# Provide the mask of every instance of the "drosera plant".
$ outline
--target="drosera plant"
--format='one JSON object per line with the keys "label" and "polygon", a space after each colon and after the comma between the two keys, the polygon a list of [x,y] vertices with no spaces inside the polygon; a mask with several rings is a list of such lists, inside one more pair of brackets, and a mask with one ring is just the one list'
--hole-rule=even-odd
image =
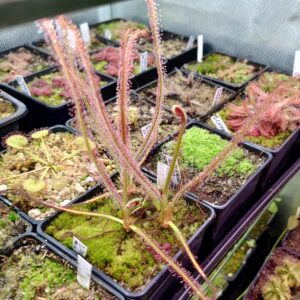
{"label": "drosera plant", "polygon": [[[43,19],[40,23],[55,53],[65,77],[68,81],[70,90],[76,111],[77,123],[82,134],[89,157],[96,169],[99,178],[106,188],[108,192],[99,197],[89,200],[89,204],[100,200],[111,199],[117,209],[114,214],[84,211],[70,207],[60,207],[50,202],[46,203],[35,198],[33,200],[44,205],[73,214],[100,218],[119,224],[124,230],[135,234],[155,253],[156,257],[168,265],[170,269],[188,285],[189,285],[199,298],[206,299],[202,292],[201,287],[180,264],[172,259],[157,243],[140,225],[138,221],[143,222],[143,218],[136,218],[135,214],[145,202],[151,204],[157,211],[155,219],[161,228],[170,230],[190,259],[195,268],[208,283],[207,279],[188,246],[185,237],[173,221],[174,207],[183,199],[185,192],[200,183],[221,164],[224,159],[235,150],[244,137],[246,129],[254,125],[257,118],[270,102],[259,108],[256,116],[248,119],[241,130],[223,150],[191,181],[183,185],[178,192],[172,195],[169,190],[172,174],[175,167],[187,121],[186,115],[180,106],[175,106],[173,111],[180,121],[179,131],[177,137],[177,142],[174,148],[173,156],[164,186],[161,190],[141,172],[140,168],[157,140],[158,127],[160,122],[164,97],[164,91],[165,76],[162,59],[159,30],[157,24],[157,17],[156,6],[153,0],[147,0],[148,9],[154,47],[155,60],[158,73],[158,83],[156,97],[156,107],[151,126],[141,147],[135,153],[131,149],[130,137],[127,124],[128,124],[129,81],[134,50],[137,38],[145,36],[145,32],[139,30],[134,32],[130,30],[123,33],[121,47],[121,62],[118,79],[118,101],[120,108],[119,122],[113,127],[111,118],[107,112],[102,98],[98,91],[98,79],[95,75],[86,48],[81,39],[78,30],[62,15],[53,20]],[[102,161],[98,159],[96,148],[91,146],[90,139],[96,144],[103,142],[114,159],[119,169],[121,181],[121,189],[117,188],[105,169]],[[78,65],[82,68],[84,75],[80,77]],[[91,89],[85,88],[88,82]],[[133,193],[136,199],[130,198]],[[132,206],[133,202],[138,204]]]}
{"label": "drosera plant", "polygon": [[[5,142],[8,148],[1,156],[0,173],[1,175],[0,180],[2,187],[2,193],[15,205],[22,209],[35,219],[42,219],[54,210],[45,210],[33,202],[29,202],[23,192],[31,193],[46,201],[48,199],[60,205],[66,205],[74,198],[83,193],[96,183],[90,175],[89,177],[91,165],[87,161],[85,145],[82,137],[66,132],[61,132],[53,133],[46,129],[35,131],[28,136],[20,133],[15,133],[6,138]],[[110,160],[102,156],[101,158],[111,173],[113,170],[113,166]],[[13,193],[15,189],[20,191],[20,193]]]}
{"label": "drosera plant", "polygon": [[46,59],[41,56],[34,53],[25,48],[22,47],[18,49],[0,57],[0,82],[4,82],[7,83],[11,81],[15,80],[15,76],[18,75],[27,76],[35,72],[40,71],[49,67],[52,63],[50,59]]}

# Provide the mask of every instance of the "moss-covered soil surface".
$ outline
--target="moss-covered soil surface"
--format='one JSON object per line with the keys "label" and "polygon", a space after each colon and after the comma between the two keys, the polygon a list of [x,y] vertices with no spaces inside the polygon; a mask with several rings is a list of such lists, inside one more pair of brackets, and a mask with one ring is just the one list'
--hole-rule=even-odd
{"label": "moss-covered soil surface", "polygon": [[[245,182],[250,175],[264,162],[264,158],[259,155],[242,148],[238,148],[232,155],[228,157],[216,171],[205,179],[204,183],[191,190],[194,193],[201,199],[216,205],[221,205],[226,203],[230,198]],[[209,163],[229,142],[216,135],[207,131],[207,130],[196,127],[192,127],[185,132],[183,139],[180,154],[178,159],[182,183],[189,182],[205,168]],[[149,158],[145,165],[146,168],[156,172],[158,161],[165,162],[165,154],[172,155],[174,146],[174,142],[165,143],[160,152]]]}
{"label": "moss-covered soil surface", "polygon": [[[111,277],[124,287],[132,291],[137,291],[143,289],[156,274],[161,270],[163,265],[155,259],[151,251],[141,239],[137,235],[130,231],[126,232],[122,226],[118,223],[95,217],[72,215],[68,213],[62,213],[50,223],[46,229],[47,233],[63,243],[67,247],[72,248],[72,237],[75,236],[79,239],[88,247],[87,260]],[[141,209],[137,210],[133,215],[136,219],[135,224],[142,229],[155,240],[166,253],[172,256],[179,250],[178,243],[171,229],[163,229],[158,222],[156,210],[150,202],[146,201]],[[195,203],[191,203],[181,200],[176,203],[174,210],[174,215],[173,220],[187,239],[192,236],[205,220],[208,216],[206,211]],[[111,200],[106,199],[96,203],[76,206],[76,209],[93,212],[109,214],[120,216],[120,212],[116,210]],[[135,199],[143,199],[139,194],[131,196]]]}
{"label": "moss-covered soil surface", "polygon": [[[9,147],[8,151],[2,154],[0,158],[0,180],[6,197],[18,207],[30,215],[34,219],[42,219],[52,213],[53,209],[47,209],[33,201],[32,199],[36,198],[40,201],[50,201],[60,205],[65,205],[75,198],[83,193],[96,184],[94,180],[91,176],[94,170],[93,165],[89,162],[82,143],[82,139],[75,136],[67,132],[62,132],[58,133],[51,133],[44,138],[45,145],[38,139],[32,139],[24,148],[19,150]],[[28,184],[33,185],[33,190],[39,187],[41,181],[44,188],[37,191],[28,191]],[[111,160],[106,160],[107,170],[112,172],[114,169]],[[29,199],[27,191],[33,193]]]}
{"label": "moss-covered soil surface", "polygon": [[15,106],[9,101],[6,100],[0,97],[0,120],[5,118],[13,114],[16,110]]}
{"label": "moss-covered soil surface", "polygon": [[0,57],[0,82],[9,82],[15,80],[15,76],[18,75],[27,76],[35,72],[40,71],[54,64],[51,60],[47,60],[41,56],[38,55],[24,48],[20,48],[17,50],[9,53],[5,55]]}
{"label": "moss-covered soil surface", "polygon": [[[215,94],[218,87],[204,82],[197,78],[193,78],[193,75],[187,76],[178,70],[175,74],[170,76],[167,81],[165,104],[170,110],[173,105],[178,105],[182,106],[187,114],[191,118],[198,118],[202,116],[208,112],[215,107],[218,103],[213,103]],[[156,86],[151,86],[148,88],[143,89],[140,93],[140,95],[148,99],[155,99],[156,91]],[[225,90],[224,89],[219,103],[222,103],[227,100],[232,94]]]}
{"label": "moss-covered soil surface", "polygon": [[215,53],[208,56],[204,59],[202,63],[191,63],[184,66],[189,70],[198,73],[202,75],[234,84],[243,84],[252,78],[259,70],[259,68],[251,64],[249,64],[247,60],[237,60],[229,56],[221,54]]}
{"label": "moss-covered soil surface", "polygon": [[88,299],[103,300],[111,300],[116,298],[101,288],[96,283],[92,282],[90,289],[88,290],[80,286],[76,280],[76,271],[72,268],[64,261],[49,250],[43,245],[34,240],[28,238],[23,240],[21,245],[15,249],[8,255],[1,255],[0,260],[0,281],[1,299],[28,300],[46,299],[53,300],[84,300]]}
{"label": "moss-covered soil surface", "polygon": [[17,213],[16,213],[7,206],[3,204],[5,203],[0,202],[0,252],[5,248],[10,246],[13,240],[28,229],[28,224],[21,219]]}

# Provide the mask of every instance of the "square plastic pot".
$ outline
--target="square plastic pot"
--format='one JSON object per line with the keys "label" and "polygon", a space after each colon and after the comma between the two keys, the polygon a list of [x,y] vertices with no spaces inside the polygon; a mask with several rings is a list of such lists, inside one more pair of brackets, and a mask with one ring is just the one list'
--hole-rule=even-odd
{"label": "square plastic pot", "polygon": [[[0,196],[0,201],[2,201],[7,205],[15,208],[16,212],[24,219],[31,224],[34,228],[39,224],[45,220],[49,218],[45,218],[44,220],[35,220],[22,210],[14,206],[14,204],[8,199],[1,195]],[[50,128],[51,132],[55,133],[60,132],[69,132],[74,134],[74,135],[78,134],[72,129],[62,125],[58,125]],[[72,200],[71,203],[78,200],[81,196],[86,194],[92,191],[96,191],[99,189],[99,185],[95,183],[95,185],[86,191],[86,192]]]}
{"label": "square plastic pot", "polygon": [[[96,267],[93,267],[93,273],[97,279],[98,278],[106,283],[119,293],[126,299],[160,299],[161,295],[169,288],[176,283],[177,279],[173,276],[165,265],[162,270],[150,281],[142,291],[136,292],[131,292],[120,285],[110,277]],[[202,241],[206,232],[212,223],[215,216],[214,210],[205,204],[201,204],[201,208],[207,212],[209,216],[207,220],[202,224],[188,241],[188,244],[191,250],[194,254],[198,253],[202,243],[206,241]],[[47,226],[61,213],[57,213],[38,225],[37,230],[38,235],[68,256],[71,261],[76,265],[76,253],[59,242],[45,232]],[[186,255],[185,255],[181,249],[174,257],[174,259],[180,262],[183,267],[188,268],[190,265],[189,261]],[[85,201],[96,195],[94,191],[90,191],[76,201],[77,203]],[[186,200],[194,202],[195,200],[187,197]]]}
{"label": "square plastic pot", "polygon": [[[0,97],[12,103],[15,109],[15,112],[8,116],[4,118],[0,119],[0,139],[1,139],[11,132],[20,130],[19,129],[19,124],[23,117],[24,118],[27,113],[27,108],[24,104],[8,94],[2,90],[0,85]],[[4,148],[0,140],[0,152]]]}
{"label": "square plastic pot", "polygon": [[[240,84],[236,84],[226,81],[225,81],[204,75],[202,75],[197,72],[195,74],[200,77],[214,82],[218,84],[235,90],[239,90],[246,86],[248,83],[256,78],[263,72],[268,69],[268,66],[264,65],[248,60],[247,63],[257,68],[257,70],[250,78],[250,79]],[[222,52],[216,51],[214,51],[204,55],[203,60],[209,56],[213,54],[220,54],[225,55],[231,57],[234,61],[239,61],[243,60],[237,57],[233,56],[232,56]],[[191,57],[189,63],[196,63],[197,58],[195,54],[194,57]],[[186,68],[186,65],[183,65],[183,69],[187,72],[191,73],[191,71]]]}
{"label": "square plastic pot", "polygon": [[[189,192],[186,193],[192,198],[198,200],[213,208],[216,213],[216,219],[213,224],[211,232],[209,234],[212,243],[217,243],[231,227],[231,226],[239,221],[236,217],[238,211],[245,208],[251,204],[247,202],[255,192],[262,175],[262,173],[272,160],[272,154],[248,143],[242,143],[241,146],[251,152],[256,153],[265,158],[265,161],[228,200],[224,205],[216,205],[198,197],[198,196],[193,193]],[[231,138],[227,135],[212,129],[207,126],[206,125],[196,121],[192,121],[187,126],[188,129],[194,126],[205,129],[210,132],[215,134],[229,141]],[[162,145],[174,138],[176,134],[167,138],[152,150],[148,158],[149,161],[152,156],[159,152]],[[155,173],[145,168],[142,169],[147,175],[156,177]]]}

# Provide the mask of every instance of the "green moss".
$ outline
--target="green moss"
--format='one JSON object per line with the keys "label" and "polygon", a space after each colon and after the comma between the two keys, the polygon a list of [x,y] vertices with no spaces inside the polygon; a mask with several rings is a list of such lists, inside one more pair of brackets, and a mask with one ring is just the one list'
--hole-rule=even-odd
{"label": "green moss", "polygon": [[[75,236],[81,240],[88,248],[87,257],[88,261],[131,290],[135,290],[147,283],[163,266],[155,260],[143,241],[140,240],[137,235],[131,232],[126,232],[120,224],[95,217],[91,217],[62,213],[47,227],[46,232],[63,243],[67,247],[72,248],[72,237]],[[178,201],[174,209],[174,221],[187,239],[199,228],[206,216],[205,212],[199,213],[199,208],[194,204],[190,205],[183,201]],[[172,246],[171,251],[171,255],[175,254],[179,248],[173,233],[170,229],[162,229],[153,211],[149,207],[144,213],[147,220],[139,221],[136,224],[144,230],[151,236],[161,245],[168,243]],[[104,202],[91,205],[83,205],[77,208],[86,211],[111,214],[119,216],[120,212],[116,211],[110,200]]]}
{"label": "green moss", "polygon": [[[182,163],[188,167],[192,167],[197,169],[197,171],[202,171],[210,162],[210,161],[222,151],[228,143],[228,141],[215,134],[209,133],[207,130],[196,127],[191,127],[185,134],[183,138],[182,147]],[[229,156],[216,171],[219,175],[223,175],[232,176],[236,174],[248,175],[254,171],[254,167],[250,160],[246,157],[242,149],[237,149],[234,153]]]}

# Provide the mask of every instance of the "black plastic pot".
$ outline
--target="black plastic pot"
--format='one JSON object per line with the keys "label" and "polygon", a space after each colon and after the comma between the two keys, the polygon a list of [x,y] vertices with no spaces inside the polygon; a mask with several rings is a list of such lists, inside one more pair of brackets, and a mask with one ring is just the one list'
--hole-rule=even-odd
{"label": "black plastic pot", "polygon": [[[6,204],[15,208],[16,212],[24,219],[28,222],[35,228],[37,224],[38,224],[44,221],[45,220],[35,220],[31,218],[28,214],[14,206],[14,204],[9,200],[3,196],[0,195],[0,200],[1,200]],[[71,128],[61,125],[56,125],[58,126],[51,127],[50,129],[53,133],[62,132],[69,132],[75,134],[77,133]],[[88,190],[83,194],[84,195],[90,192],[94,192],[98,190],[100,188],[98,184],[96,184]],[[70,203],[72,203],[79,200],[78,199],[83,195],[81,195],[77,197]]]}
{"label": "black plastic pot", "polygon": [[[247,142],[255,147],[260,149],[264,151],[270,152],[272,154],[273,158],[271,162],[268,167],[263,172],[262,178],[264,179],[260,181],[259,187],[261,190],[265,190],[276,180],[277,180],[281,173],[284,171],[291,160],[291,155],[293,151],[300,151],[300,130],[299,128],[293,132],[285,141],[281,146],[275,149],[266,148],[260,145],[249,142]],[[206,122],[211,116],[221,110],[227,103],[222,103],[212,111],[204,118]],[[217,129],[213,128],[208,125],[208,126],[216,131],[225,133]],[[241,97],[244,97],[244,94],[242,92]],[[226,134],[231,135],[227,133]]]}
{"label": "black plastic pot", "polygon": [[[0,139],[1,139],[7,135],[8,133],[19,130],[19,123],[22,118],[27,114],[27,108],[24,104],[8,94],[2,90],[0,85],[0,97],[12,103],[15,108],[15,112],[8,116],[4,118],[0,119]],[[0,143],[0,150],[4,149],[3,148],[2,143]]]}
{"label": "black plastic pot", "polygon": [[[125,299],[160,299],[160,297],[166,289],[168,289],[171,285],[176,283],[176,279],[170,272],[166,266],[147,284],[147,285],[142,291],[136,292],[131,292],[120,285],[111,278],[95,267],[93,267],[93,274],[98,278],[104,281],[114,289],[124,296]],[[215,216],[215,214],[212,208],[205,204],[201,204],[201,208],[205,210],[209,214],[209,218],[205,222],[193,235],[188,241],[188,245],[194,254],[198,253],[205,233],[210,226]],[[76,264],[76,253],[72,250],[67,248],[45,232],[47,227],[59,214],[59,212],[42,223],[38,225],[37,231],[38,235],[45,239],[65,254]],[[174,259],[180,262],[185,267],[189,267],[189,261],[186,255],[180,250],[174,257]],[[90,198],[96,194],[92,191],[82,196],[77,202],[82,202]],[[195,200],[187,197],[187,201],[195,202]]]}
{"label": "black plastic pot", "polygon": [[[38,73],[54,66],[54,63],[52,56],[47,53],[36,48],[32,47],[28,45],[23,45],[15,47],[14,47],[1,52],[0,54],[0,58],[5,55],[15,51],[19,49],[20,48],[24,48],[29,51],[40,57],[44,58],[46,60],[53,61],[53,63],[47,67],[46,66],[44,70],[34,72],[29,75],[30,76]],[[26,79],[27,76],[23,77]],[[9,81],[8,84],[10,83]]]}
{"label": "black plastic pot", "polygon": [[[6,85],[2,85],[1,88],[9,94],[18,99],[28,107],[28,115],[24,118],[20,124],[20,129],[23,131],[28,132],[36,128],[52,126],[59,124],[63,124],[70,118],[71,104],[67,102],[60,104],[62,105],[54,106],[44,103],[34,96],[30,96],[25,94],[21,91],[17,89],[18,85],[17,81],[13,81],[10,86]],[[107,86],[103,87],[104,93],[108,98],[113,92],[110,90],[112,89],[113,79],[103,74],[97,73],[101,80],[105,81],[109,84]],[[35,74],[25,77],[25,82],[30,82],[36,78],[50,73],[56,72],[58,69],[57,67],[53,67]]]}
{"label": "black plastic pot", "polygon": [[[76,263],[66,255],[58,249],[48,242],[37,235],[33,233],[28,233],[15,240],[9,250],[10,251],[4,254],[8,256],[15,250],[20,248],[27,243],[31,241],[46,246],[48,251],[53,252],[57,257],[61,258],[64,264],[64,266],[68,267],[68,266],[76,270],[77,266],[77,263]],[[92,274],[92,279],[95,283],[99,284],[102,288],[118,299],[124,299],[124,297],[117,292],[104,282],[103,281]]]}
{"label": "black plastic pot", "polygon": [[[214,82],[221,85],[235,90],[239,90],[241,89],[251,81],[255,79],[257,77],[263,72],[268,69],[268,66],[257,63],[252,61],[248,61],[247,63],[256,67],[257,69],[256,73],[253,74],[250,79],[241,84],[236,84],[226,81],[225,81],[197,73],[195,74],[198,76]],[[209,53],[206,55],[204,55],[203,60],[207,57],[212,54],[221,54],[226,55],[230,57],[236,61],[238,61],[242,60],[242,59],[226,54],[222,52],[216,51],[212,51],[214,52]],[[190,58],[190,62],[188,63],[196,63],[196,55],[194,55],[194,56]],[[184,64],[183,68],[186,72],[190,73],[192,71],[189,71]]]}
{"label": "black plastic pot", "polygon": [[[217,105],[213,108],[208,111],[204,114],[199,114],[199,116],[195,118],[194,118],[190,115],[187,113],[188,118],[191,119],[200,119],[204,118],[212,112],[216,110],[216,108],[218,108],[225,103],[229,102],[233,100],[237,94],[237,92],[233,90],[229,89],[225,87],[224,90],[232,95],[225,101]],[[147,89],[153,86],[157,86],[157,80],[154,80],[142,86],[135,90],[136,94],[141,92],[145,89]],[[203,84],[218,88],[222,86],[205,79],[199,79],[199,77],[195,77],[194,80],[197,80],[203,82]],[[176,75],[176,70],[174,70],[166,75],[170,78],[170,80],[175,73]],[[172,112],[172,107],[168,106],[165,103],[164,108],[169,111]],[[147,100],[152,102],[155,103],[155,99],[149,99],[147,96]],[[182,72],[187,76],[186,72]],[[182,101],[178,100],[179,104]]]}
{"label": "black plastic pot", "polygon": [[[220,261],[232,247],[242,236],[249,226],[254,222],[258,215],[264,211],[273,200],[279,192],[299,170],[300,166],[300,158],[296,163],[287,170],[272,186],[264,195],[258,194],[255,195],[259,200],[249,209],[241,217],[238,223],[231,229],[217,246],[210,245],[209,249],[205,254],[201,264],[203,271],[207,274],[211,273],[216,268]],[[178,289],[171,297],[169,294],[163,299],[182,300],[190,299],[192,292],[189,287],[184,287],[182,283],[181,289]],[[257,248],[258,250],[267,248],[266,244],[268,243],[265,234],[260,238],[261,245]],[[257,255],[255,250],[255,262],[261,266],[261,260],[265,257],[261,253]],[[198,281],[202,282],[201,276],[196,272],[193,277]],[[249,278],[249,269],[244,278]],[[246,289],[244,288],[236,294],[237,296]],[[274,243],[271,243],[268,247],[271,249]],[[252,273],[257,274],[256,270],[252,271]],[[229,299],[237,299],[232,297]],[[229,298],[221,298],[225,300]],[[236,290],[236,285],[233,290]]]}
{"label": "black plastic pot", "polygon": [[[272,154],[248,143],[242,143],[242,147],[252,152],[259,154],[265,158],[265,162],[247,179],[243,186],[240,187],[230,198],[224,205],[216,205],[208,202],[204,199],[199,199],[199,197],[190,192],[186,193],[193,198],[199,200],[213,208],[216,212],[216,219],[212,227],[212,231],[210,234],[211,242],[215,244],[219,241],[226,232],[230,229],[232,225],[239,221],[235,217],[238,211],[250,205],[248,201],[255,192],[263,171],[272,160]],[[210,128],[204,124],[196,121],[192,121],[187,125],[187,129],[194,126],[205,129],[213,133],[218,135],[222,138],[228,140],[232,139],[227,135]],[[162,145],[174,138],[176,134],[169,137],[155,147],[151,152],[148,158],[149,161],[152,156],[159,152]],[[144,168],[142,169],[147,175],[156,176],[154,172]]]}

